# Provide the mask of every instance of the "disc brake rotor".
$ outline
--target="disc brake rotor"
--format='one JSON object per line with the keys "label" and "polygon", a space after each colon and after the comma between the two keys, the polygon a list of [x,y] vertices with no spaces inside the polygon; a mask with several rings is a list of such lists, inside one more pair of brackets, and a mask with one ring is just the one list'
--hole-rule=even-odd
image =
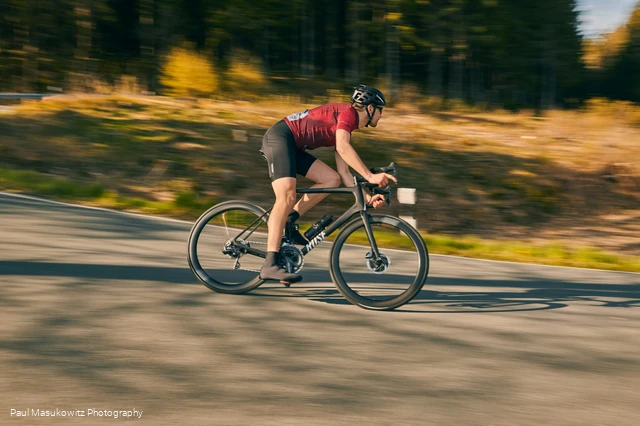
{"label": "disc brake rotor", "polygon": [[366,256],[366,262],[368,269],[372,272],[376,274],[380,274],[385,273],[388,269],[391,263],[389,258],[384,253],[380,252],[377,260],[370,251]]}

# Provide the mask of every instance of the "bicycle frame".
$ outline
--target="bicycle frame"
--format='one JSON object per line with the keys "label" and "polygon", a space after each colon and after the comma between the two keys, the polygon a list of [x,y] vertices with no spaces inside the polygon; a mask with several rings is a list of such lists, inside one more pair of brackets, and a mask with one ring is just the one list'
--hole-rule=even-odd
{"label": "bicycle frame", "polygon": [[[356,184],[352,187],[317,188],[299,189],[295,191],[300,194],[335,193],[347,194],[348,193],[353,194],[356,200],[354,204],[336,220],[330,224],[307,244],[301,250],[302,254],[306,256],[313,249],[328,236],[344,225],[355,215],[359,213],[364,223],[365,231],[375,258],[379,258],[379,251],[369,222],[362,183],[358,178],[354,178]],[[265,252],[248,246],[238,241],[234,242],[248,253],[264,258],[267,256]],[[236,239],[258,223],[267,215],[271,212],[271,208],[268,211],[237,235]],[[247,236],[247,237],[253,233],[253,229]]]}
{"label": "bicycle frame", "polygon": [[352,207],[351,207],[336,220],[330,224],[307,244],[301,250],[304,256],[318,245],[323,240],[345,224],[355,215],[359,213],[365,225],[365,230],[373,252],[376,258],[378,257],[378,248],[373,235],[370,224],[367,217],[367,206],[364,200],[364,192],[362,186],[357,183],[354,187],[338,188],[318,188],[300,189],[295,192],[303,194],[322,193],[352,193],[357,200]]}

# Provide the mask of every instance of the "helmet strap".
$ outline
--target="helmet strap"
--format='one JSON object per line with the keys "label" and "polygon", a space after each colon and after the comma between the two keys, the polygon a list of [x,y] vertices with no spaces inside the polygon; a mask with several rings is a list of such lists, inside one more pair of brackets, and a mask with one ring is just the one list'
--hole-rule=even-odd
{"label": "helmet strap", "polygon": [[365,108],[367,115],[369,119],[365,127],[368,127],[371,122],[374,115],[375,115],[375,111],[376,109],[374,105],[374,107],[373,114],[369,113],[368,104]]}

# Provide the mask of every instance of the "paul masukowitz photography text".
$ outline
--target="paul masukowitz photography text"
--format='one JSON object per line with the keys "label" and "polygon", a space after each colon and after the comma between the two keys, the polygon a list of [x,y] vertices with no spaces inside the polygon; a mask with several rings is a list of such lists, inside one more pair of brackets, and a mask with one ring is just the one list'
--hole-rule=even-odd
{"label": "paul masukowitz photography text", "polygon": [[120,418],[141,418],[143,414],[142,410],[133,409],[127,410],[110,410],[91,408],[68,410],[63,410],[58,408],[52,409],[27,408],[26,410],[20,410],[12,408],[10,412],[11,417],[87,417]]}

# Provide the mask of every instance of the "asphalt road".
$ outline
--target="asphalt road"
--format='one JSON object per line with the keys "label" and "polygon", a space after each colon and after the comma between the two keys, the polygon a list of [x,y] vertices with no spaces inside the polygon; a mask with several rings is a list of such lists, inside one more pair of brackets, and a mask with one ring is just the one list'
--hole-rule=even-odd
{"label": "asphalt road", "polygon": [[[348,303],[338,294],[327,273],[326,249],[315,251],[306,259],[305,281],[288,289],[273,283],[243,296],[216,294],[199,284],[188,269],[185,254],[189,223],[83,208],[0,194],[0,424],[112,424],[124,421],[152,425],[537,425],[639,425],[640,415],[640,274],[621,273],[431,256],[431,274],[424,289],[413,302],[394,312],[365,311]],[[141,418],[127,419],[118,411],[141,412]]]}

